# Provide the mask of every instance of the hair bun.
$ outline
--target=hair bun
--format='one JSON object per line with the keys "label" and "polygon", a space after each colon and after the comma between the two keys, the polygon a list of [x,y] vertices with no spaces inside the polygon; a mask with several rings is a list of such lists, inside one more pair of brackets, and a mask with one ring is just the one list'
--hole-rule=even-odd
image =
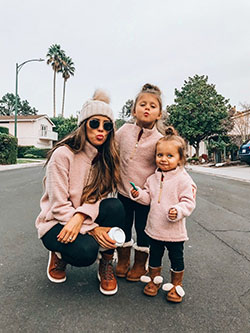
{"label": "hair bun", "polygon": [[105,102],[105,103],[110,104],[110,98],[105,91],[101,90],[102,89],[97,89],[94,93],[94,94],[92,98],[94,100]]}
{"label": "hair bun", "polygon": [[166,128],[165,131],[165,135],[168,136],[174,135],[178,135],[177,131],[173,128],[175,127],[170,126]]}
{"label": "hair bun", "polygon": [[157,86],[147,83],[143,85],[141,92],[153,92],[159,94],[157,95],[161,95],[161,91],[160,90]]}

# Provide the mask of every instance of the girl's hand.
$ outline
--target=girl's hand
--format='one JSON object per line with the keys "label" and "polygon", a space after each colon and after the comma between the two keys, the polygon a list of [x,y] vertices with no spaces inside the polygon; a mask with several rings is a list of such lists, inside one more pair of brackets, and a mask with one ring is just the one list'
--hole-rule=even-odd
{"label": "girl's hand", "polygon": [[74,242],[79,233],[83,222],[85,218],[85,215],[80,213],[76,213],[67,223],[60,232],[57,237],[57,240],[60,242],[65,244]]}
{"label": "girl's hand", "polygon": [[96,228],[88,232],[88,233],[94,237],[96,241],[100,244],[101,247],[108,249],[115,249],[116,247],[115,243],[117,243],[109,237],[108,233],[111,228],[112,227],[96,227]]}
{"label": "girl's hand", "polygon": [[133,197],[133,198],[137,198],[139,196],[139,192],[137,190],[131,189],[131,193]]}
{"label": "girl's hand", "polygon": [[169,208],[168,217],[169,219],[173,220],[177,218],[177,210],[175,208],[171,208],[170,210]]}

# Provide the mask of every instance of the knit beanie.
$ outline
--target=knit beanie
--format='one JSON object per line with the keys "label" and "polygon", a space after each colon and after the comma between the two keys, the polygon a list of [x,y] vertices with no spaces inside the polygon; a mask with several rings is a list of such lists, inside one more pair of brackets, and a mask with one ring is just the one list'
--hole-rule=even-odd
{"label": "knit beanie", "polygon": [[114,121],[114,117],[113,112],[109,104],[110,103],[110,99],[109,97],[104,91],[100,90],[96,90],[92,98],[84,103],[78,117],[78,125],[80,126],[83,121],[95,115],[100,115],[108,117],[112,122]]}

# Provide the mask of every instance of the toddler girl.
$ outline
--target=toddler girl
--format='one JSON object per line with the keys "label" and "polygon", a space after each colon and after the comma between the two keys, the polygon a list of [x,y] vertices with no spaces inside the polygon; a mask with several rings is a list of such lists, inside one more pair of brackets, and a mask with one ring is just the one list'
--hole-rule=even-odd
{"label": "toddler girl", "polygon": [[[145,84],[137,95],[131,112],[135,119],[135,124],[125,124],[116,132],[116,137],[120,152],[120,169],[121,183],[118,187],[118,197],[124,206],[126,214],[125,231],[126,237],[126,241],[123,247],[117,249],[118,255],[118,263],[116,269],[116,275],[119,277],[125,277],[130,281],[139,281],[141,275],[146,274],[146,264],[148,257],[149,247],[148,238],[144,231],[149,210],[149,203],[143,204],[135,202],[129,198],[130,181],[134,182],[142,187],[149,175],[153,174],[155,167],[154,154],[155,156],[155,145],[161,136],[156,127],[156,122],[161,118],[162,112],[162,106],[161,93],[158,87],[149,84]],[[130,270],[130,256],[132,245],[135,250],[135,258],[133,267]],[[133,245],[132,234],[132,227],[135,220],[135,229],[138,242]]]}
{"label": "toddler girl", "polygon": [[182,287],[182,282],[184,271],[184,261],[183,257],[184,241],[188,240],[187,232],[185,224],[185,217],[190,215],[195,207],[195,202],[196,186],[193,181],[184,168],[186,160],[185,142],[175,131],[171,126],[166,131],[166,136],[160,139],[156,145],[156,153],[155,157],[157,168],[154,174],[149,177],[146,182],[143,190],[138,187],[138,190],[131,189],[131,198],[144,205],[150,205],[150,210],[145,231],[149,237],[150,241],[149,275],[140,277],[142,282],[148,282],[143,291],[146,295],[153,296],[157,294],[162,282],[161,272],[162,266],[162,258],[166,246],[171,264],[171,283],[164,284],[163,289],[168,292],[167,297],[167,301],[177,302],[181,302],[185,293]]}

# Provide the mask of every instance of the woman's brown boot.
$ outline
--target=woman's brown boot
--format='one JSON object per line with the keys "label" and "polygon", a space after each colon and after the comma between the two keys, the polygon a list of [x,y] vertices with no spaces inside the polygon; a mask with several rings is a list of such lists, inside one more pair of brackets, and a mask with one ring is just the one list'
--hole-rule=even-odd
{"label": "woman's brown boot", "polygon": [[163,285],[162,289],[165,291],[168,291],[167,298],[168,301],[172,302],[177,303],[181,302],[183,297],[185,294],[185,293],[182,287],[182,283],[184,272],[184,270],[179,272],[173,271],[171,268],[171,283],[167,283]]}
{"label": "woman's brown boot", "polygon": [[146,274],[148,270],[147,263],[148,265],[148,260],[149,248],[145,247],[140,247],[136,245],[138,244],[134,244],[135,254],[135,259],[133,267],[128,271],[126,279],[129,281],[135,282],[140,281],[140,278],[141,276]]}
{"label": "woman's brown boot", "polygon": [[161,275],[161,271],[162,267],[150,267],[149,265],[149,271],[148,275],[145,275],[141,276],[140,280],[143,282],[147,283],[147,284],[144,288],[144,294],[148,295],[149,296],[156,296],[158,293],[159,288],[160,288],[163,281],[163,279]]}
{"label": "woman's brown boot", "polygon": [[130,258],[131,250],[133,243],[132,239],[131,241],[124,243],[123,247],[118,247],[117,250],[118,258],[118,262],[116,266],[116,276],[119,277],[126,277],[128,270],[129,272],[130,264]]}

